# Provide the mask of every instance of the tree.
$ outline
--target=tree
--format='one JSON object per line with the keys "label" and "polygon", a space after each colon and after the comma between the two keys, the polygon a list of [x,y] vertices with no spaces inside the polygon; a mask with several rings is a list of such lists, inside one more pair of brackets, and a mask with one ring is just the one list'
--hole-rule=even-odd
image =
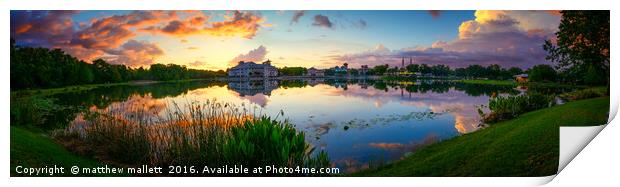
{"label": "tree", "polygon": [[376,75],[381,75],[385,74],[389,66],[387,65],[389,64],[384,64],[386,65],[378,65],[374,67],[373,66],[373,71],[375,74]]}
{"label": "tree", "polygon": [[498,79],[501,74],[502,70],[502,69],[499,65],[495,64],[493,64],[486,67],[485,77],[493,79]]}
{"label": "tree", "polygon": [[440,76],[446,76],[450,74],[451,74],[451,70],[448,66],[441,64],[440,65],[436,65],[431,67],[431,72],[433,75]]}
{"label": "tree", "polygon": [[11,67],[11,89],[44,88],[50,88],[73,85],[96,83],[110,83],[149,79],[162,80],[177,80],[193,78],[206,78],[218,76],[226,76],[226,72],[222,71],[216,71],[189,69],[184,66],[173,64],[164,65],[162,64],[153,64],[150,69],[139,68],[135,69],[122,64],[110,64],[102,59],[95,60],[91,63],[87,63],[66,53],[60,49],[54,49],[27,47],[17,46],[15,40],[11,40],[10,69]]}
{"label": "tree", "polygon": [[307,68],[303,67],[285,67],[281,68],[278,68],[278,73],[279,75],[292,76],[301,76],[306,74],[307,72]]}
{"label": "tree", "polygon": [[599,71],[598,73],[595,67],[591,65],[592,66],[589,66],[584,77],[584,83],[588,85],[597,85],[605,81],[604,78],[605,77],[600,76]]}
{"label": "tree", "polygon": [[410,72],[414,73],[419,71],[419,65],[417,64],[410,64],[406,66],[406,69]]}
{"label": "tree", "polygon": [[359,70],[355,69],[350,69],[349,71],[350,75],[354,76],[358,76],[359,74]]}
{"label": "tree", "polygon": [[507,70],[509,72],[510,76],[522,74],[523,72],[524,71],[520,68],[516,67],[512,67]]}
{"label": "tree", "polygon": [[79,71],[80,75],[79,76],[82,81],[83,84],[88,84],[93,82],[94,80],[94,75],[91,68],[88,66],[90,65],[85,62],[81,61],[79,64]]}
{"label": "tree", "polygon": [[[550,40],[545,41],[543,47],[548,53],[546,59],[556,63],[556,66],[564,75],[570,81],[595,85],[609,83],[610,33],[610,13],[607,9],[602,11],[562,11],[562,18],[559,27],[559,31],[556,32],[557,42]],[[589,81],[585,80],[587,76]],[[596,80],[598,82],[591,82]]]}
{"label": "tree", "polygon": [[485,73],[486,68],[480,65],[474,64],[476,65],[469,65],[466,69],[465,67],[465,71],[467,75],[468,76],[478,78],[483,77],[483,76]]}
{"label": "tree", "polygon": [[424,64],[422,64],[419,68],[419,69],[422,74],[426,74],[431,73],[431,69],[428,65]]}
{"label": "tree", "polygon": [[530,81],[538,82],[545,81],[555,81],[556,79],[556,71],[550,66],[545,64],[541,64],[533,67],[527,71],[529,78]]}

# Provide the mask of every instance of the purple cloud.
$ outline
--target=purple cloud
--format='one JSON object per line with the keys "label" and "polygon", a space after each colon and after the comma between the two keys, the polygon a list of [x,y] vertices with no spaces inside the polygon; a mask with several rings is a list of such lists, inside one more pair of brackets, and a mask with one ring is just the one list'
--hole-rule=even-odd
{"label": "purple cloud", "polygon": [[[353,66],[390,64],[392,66],[401,66],[401,61],[403,57],[408,58],[413,58],[415,63],[422,63],[431,65],[440,64],[448,65],[451,67],[463,67],[474,64],[485,65],[498,64],[504,67],[513,67],[528,68],[538,64],[549,63],[545,61],[546,52],[542,49],[542,45],[546,39],[554,38],[554,34],[553,30],[543,28],[537,29],[525,26],[517,19],[519,15],[515,16],[508,12],[476,12],[477,19],[463,22],[459,28],[459,38],[449,42],[439,41],[435,42],[431,47],[426,47],[406,48],[398,50],[373,50],[352,54],[337,55],[327,56],[336,64],[347,62]],[[549,24],[559,25],[559,20],[556,21],[551,19],[544,18],[553,21]]]}
{"label": "purple cloud", "polygon": [[229,61],[229,65],[233,66],[238,64],[237,63],[240,61],[245,61],[260,62],[264,60],[266,55],[268,52],[268,50],[262,45],[257,48],[252,50],[245,54],[241,54]]}
{"label": "purple cloud", "polygon": [[427,12],[434,18],[436,19],[440,17],[441,15],[441,11],[439,10],[428,10]]}
{"label": "purple cloud", "polygon": [[333,24],[329,19],[327,16],[321,15],[319,14],[314,16],[314,21],[312,25],[315,26],[319,27],[332,28]]}
{"label": "purple cloud", "polygon": [[302,16],[304,16],[305,12],[304,10],[298,10],[296,11],[295,11],[291,20],[290,24],[297,23]]}

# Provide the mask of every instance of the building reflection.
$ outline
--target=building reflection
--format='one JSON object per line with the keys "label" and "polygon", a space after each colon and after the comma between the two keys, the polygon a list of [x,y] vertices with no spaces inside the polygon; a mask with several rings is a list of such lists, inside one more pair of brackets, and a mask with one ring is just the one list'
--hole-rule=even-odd
{"label": "building reflection", "polygon": [[240,97],[249,96],[253,96],[260,93],[261,94],[269,96],[271,95],[271,91],[278,88],[279,84],[277,80],[270,80],[264,79],[266,80],[244,81],[239,81],[229,82],[228,84],[228,88],[238,93]]}
{"label": "building reflection", "polygon": [[313,86],[315,86],[321,84],[325,82],[325,80],[321,78],[317,78],[319,79],[311,79],[307,80],[308,85]]}

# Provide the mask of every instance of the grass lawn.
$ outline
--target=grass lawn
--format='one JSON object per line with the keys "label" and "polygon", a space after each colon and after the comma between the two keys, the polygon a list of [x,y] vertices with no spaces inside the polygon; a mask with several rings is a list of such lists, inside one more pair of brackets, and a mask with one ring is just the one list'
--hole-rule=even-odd
{"label": "grass lawn", "polygon": [[524,114],[515,119],[498,123],[487,128],[457,137],[424,148],[403,160],[377,168],[366,170],[352,174],[352,176],[543,176],[552,175],[557,172],[559,155],[559,126],[589,126],[605,124],[608,117],[609,97],[597,98],[571,102],[561,105]]}
{"label": "grass lawn", "polygon": [[[56,176],[75,176],[70,174],[69,169],[72,166],[76,165],[82,167],[98,167],[103,165],[97,161],[77,156],[70,152],[50,138],[41,134],[35,133],[25,129],[11,126],[10,129],[10,158],[11,176],[23,176],[15,172],[16,166],[31,167],[52,167],[56,165],[64,167],[65,174],[53,175]],[[38,175],[41,176],[50,176],[48,175]]]}

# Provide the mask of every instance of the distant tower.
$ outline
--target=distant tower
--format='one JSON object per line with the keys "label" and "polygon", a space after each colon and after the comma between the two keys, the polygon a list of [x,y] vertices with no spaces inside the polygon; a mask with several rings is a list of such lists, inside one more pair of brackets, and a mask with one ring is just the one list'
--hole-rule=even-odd
{"label": "distant tower", "polygon": [[402,57],[402,63],[401,61],[402,67],[403,69],[404,67],[404,62],[405,64],[404,57]]}
{"label": "distant tower", "polygon": [[413,62],[411,56],[410,58],[410,64],[409,62],[410,66]]}

